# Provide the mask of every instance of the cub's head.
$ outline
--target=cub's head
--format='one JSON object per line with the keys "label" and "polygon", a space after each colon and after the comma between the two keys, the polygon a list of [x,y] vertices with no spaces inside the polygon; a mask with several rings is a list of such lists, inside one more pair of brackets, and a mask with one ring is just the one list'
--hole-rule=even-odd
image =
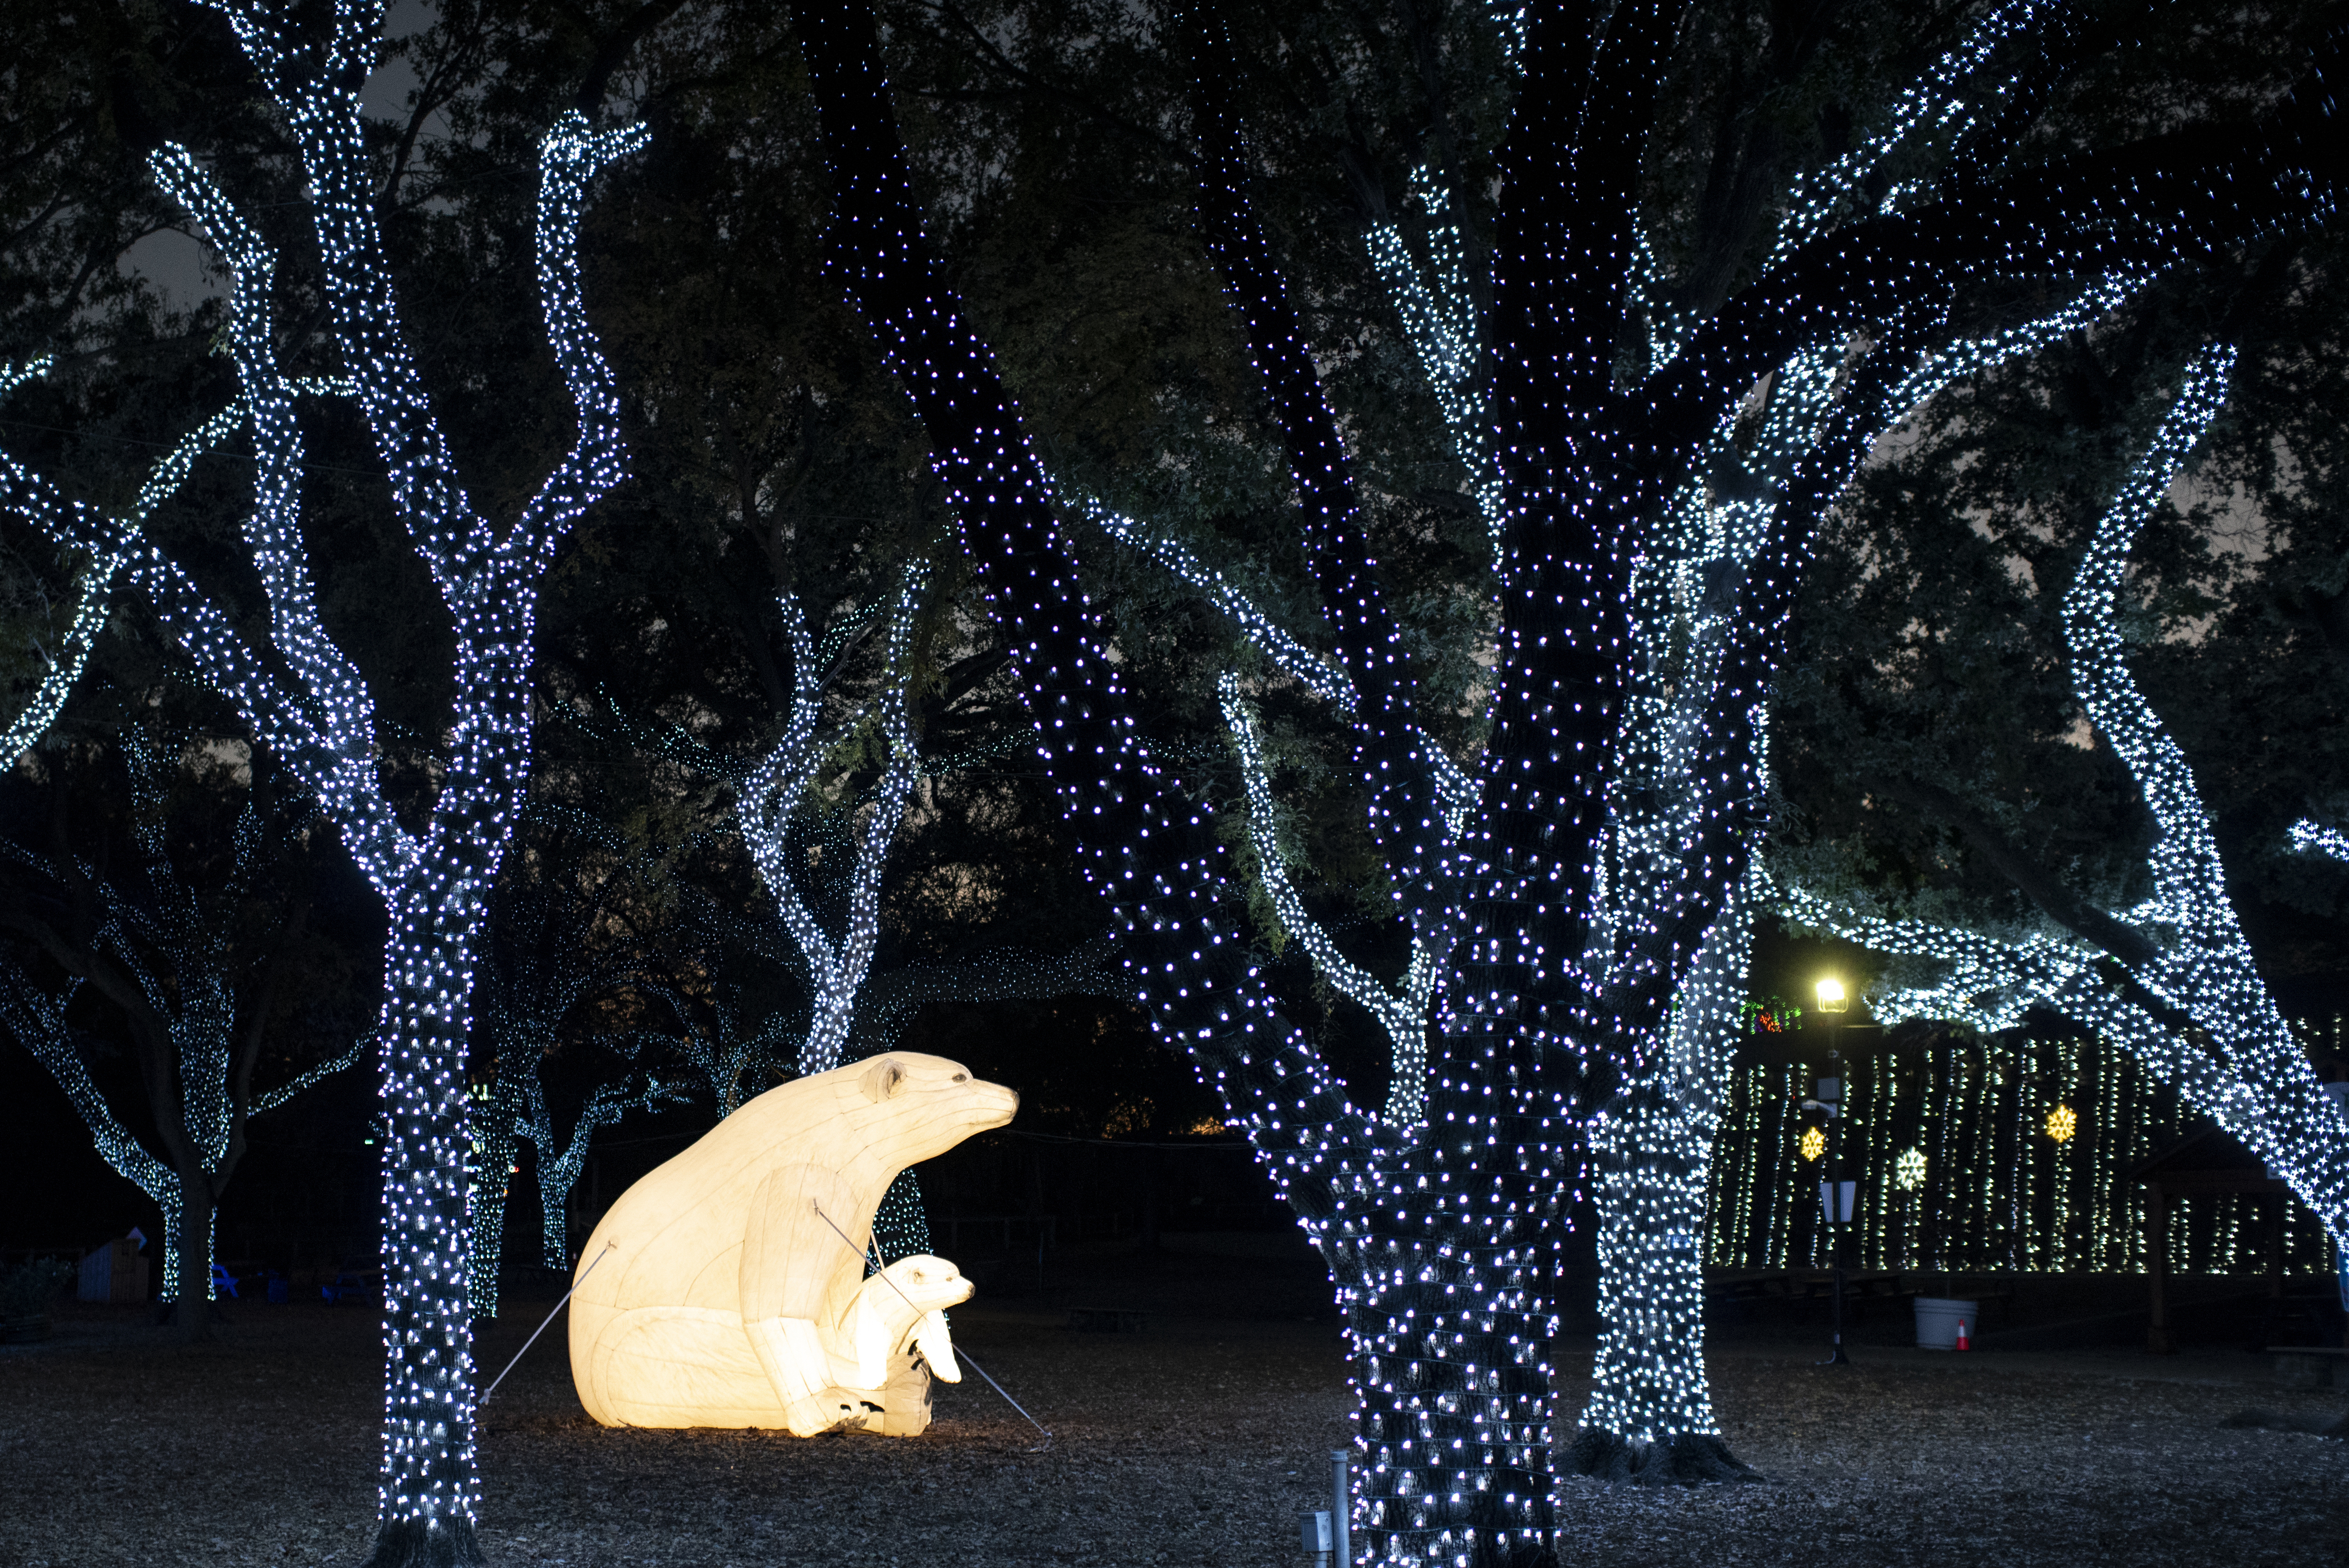
{"label": "cub's head", "polygon": [[924,1314],[960,1304],[969,1300],[975,1288],[952,1262],[926,1254],[915,1254],[897,1260],[883,1271],[903,1296]]}
{"label": "cub's head", "polygon": [[959,1063],[921,1054],[891,1052],[839,1071],[855,1075],[856,1093],[909,1143],[903,1164],[911,1164],[946,1151],[976,1133],[1008,1125],[1019,1106],[1016,1091],[975,1079]]}

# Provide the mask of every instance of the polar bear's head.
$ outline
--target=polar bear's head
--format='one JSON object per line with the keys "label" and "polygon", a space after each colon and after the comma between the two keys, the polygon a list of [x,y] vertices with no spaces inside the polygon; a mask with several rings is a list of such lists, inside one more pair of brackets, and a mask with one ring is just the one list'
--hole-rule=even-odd
{"label": "polar bear's head", "polygon": [[873,1113],[893,1128],[905,1147],[899,1150],[901,1165],[910,1165],[944,1152],[974,1134],[1007,1125],[1017,1111],[1019,1097],[1014,1090],[975,1079],[962,1064],[940,1057],[893,1051],[839,1071],[854,1075],[856,1091]]}
{"label": "polar bear's head", "polygon": [[963,1275],[952,1262],[928,1254],[913,1254],[892,1262],[883,1272],[905,1300],[920,1312],[926,1313],[957,1305],[970,1299],[975,1289],[972,1282]]}

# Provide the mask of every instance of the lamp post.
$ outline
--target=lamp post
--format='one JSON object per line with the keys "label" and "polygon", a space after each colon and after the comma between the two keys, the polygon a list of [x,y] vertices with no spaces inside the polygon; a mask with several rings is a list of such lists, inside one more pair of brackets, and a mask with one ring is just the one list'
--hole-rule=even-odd
{"label": "lamp post", "polygon": [[1847,1000],[1840,980],[1830,975],[1818,981],[1815,989],[1817,1012],[1828,1021],[1828,1075],[1816,1080],[1816,1102],[1825,1114],[1827,1146],[1819,1189],[1823,1219],[1827,1227],[1832,1282],[1833,1350],[1822,1366],[1849,1366],[1844,1342],[1844,1238],[1853,1216],[1857,1181],[1846,1179],[1839,1121],[1844,1074],[1837,1047],[1841,1015],[1847,1010]]}

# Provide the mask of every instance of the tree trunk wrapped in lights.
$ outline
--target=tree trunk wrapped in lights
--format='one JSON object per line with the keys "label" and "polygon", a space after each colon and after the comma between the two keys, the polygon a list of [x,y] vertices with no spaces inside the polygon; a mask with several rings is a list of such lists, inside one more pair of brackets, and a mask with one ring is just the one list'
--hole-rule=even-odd
{"label": "tree trunk wrapped in lights", "polygon": [[624,1082],[599,1085],[590,1091],[564,1134],[548,1103],[544,1084],[537,1075],[525,1079],[519,1131],[534,1147],[542,1218],[541,1264],[551,1272],[564,1272],[574,1268],[567,1219],[567,1203],[581,1173],[595,1131],[618,1123],[632,1110],[649,1111],[687,1099],[682,1086],[652,1074]]}
{"label": "tree trunk wrapped in lights", "polygon": [[304,455],[293,383],[278,369],[272,310],[273,249],[185,149],[168,144],[150,160],[157,181],[189,211],[228,269],[233,288],[228,345],[253,431],[254,492],[243,540],[268,606],[266,649],[248,643],[234,614],[141,533],[65,498],[23,466],[0,457],[0,504],[62,545],[128,557],[127,574],[212,685],[233,701],[256,735],[314,794],[387,909],[383,1054],[386,1411],[376,1565],[479,1563],[466,1230],[466,1013],[483,909],[529,776],[533,628],[538,588],[558,544],[581,513],[624,476],[616,389],[585,316],[575,254],[587,183],[600,167],[644,144],[642,127],[595,134],[577,114],[562,118],[542,144],[536,268],[548,335],[579,420],[577,441],[509,526],[479,514],[440,432],[399,318],[378,226],[379,185],[361,120],[360,90],[374,62],[384,9],[378,0],[341,0],[328,12],[267,0],[221,0],[240,45],[283,115],[302,159],[331,330],[399,518],[453,623],[449,747],[428,817],[415,830],[401,823],[378,771],[373,699],[366,680],[321,624],[299,510]]}
{"label": "tree trunk wrapped in lights", "polygon": [[[1619,742],[1622,778],[1609,804],[1601,922],[1640,923],[1648,889],[1671,881],[1671,846],[1693,834],[1714,805],[1698,773],[1721,661],[1737,637],[1736,590],[1771,535],[1775,512],[1796,500],[1797,470],[1826,431],[1849,383],[1847,347],[1828,344],[1781,366],[1713,437],[1648,534],[1632,585],[1634,648]],[[1634,1259],[1631,1236],[1688,1237],[1701,1231],[1716,1074],[1725,1068],[1742,1000],[1743,956],[1733,973],[1692,969],[1675,1005],[1672,1054],[1599,1120],[1607,1148],[1594,1198],[1609,1243],[1599,1308],[1609,1326],[1573,1462],[1644,1482],[1751,1474],[1724,1457],[1702,1381],[1700,1274],[1692,1268],[1648,1268]],[[1413,175],[1413,194],[1426,209],[1428,265],[1422,267],[1392,222],[1372,225],[1370,254],[1435,392],[1455,452],[1497,545],[1505,520],[1478,346],[1484,322],[1442,171],[1423,165]],[[1238,748],[1258,877],[1285,928],[1303,940],[1319,973],[1369,1011],[1387,1033],[1398,1067],[1386,1114],[1402,1115],[1421,1085],[1402,1069],[1423,1062],[1432,982],[1463,917],[1455,906],[1412,908],[1413,957],[1399,995],[1347,961],[1299,906],[1272,829],[1269,789],[1252,727],[1227,675],[1222,701]],[[1992,16],[1893,105],[1887,128],[1820,177],[1795,181],[1775,255],[1789,255],[1838,217],[1838,193],[1859,189],[1924,133],[1948,135],[1950,98],[2042,8],[2020,4]],[[1978,339],[1935,345],[1881,400],[1886,422],[1951,379],[2034,348],[2107,311],[2143,279],[2122,275],[2074,294],[2052,313]],[[1130,520],[1089,504],[1088,516],[1206,593],[1278,671],[1342,710],[1353,705],[1353,687],[1187,554]],[[1670,310],[1646,241],[1640,242],[1637,295],[1651,374],[1669,365],[1689,343],[1695,318]],[[1439,779],[1447,828],[1456,835],[1475,801],[1473,783]],[[1723,950],[1743,955],[1746,913],[1734,902],[1723,913]],[[1659,1306],[1667,1280],[1681,1298]],[[1653,1333],[1660,1312],[1673,1326]]]}
{"label": "tree trunk wrapped in lights", "polygon": [[1758,867],[1716,922],[1681,988],[1671,1020],[1668,1049],[1638,1085],[1615,1097],[1588,1126],[1597,1216],[1601,1331],[1592,1370],[1592,1389],[1568,1451],[1573,1470],[1602,1479],[1657,1484],[1759,1479],[1726,1448],[1712,1403],[1704,1352],[1703,1228],[1712,1150],[1724,1104],[1749,960],[1751,890]]}
{"label": "tree trunk wrapped in lights", "polygon": [[[1744,992],[1747,898],[1743,892],[1725,908],[1713,940],[1733,969],[1701,959],[1675,997],[1671,1052],[1593,1124],[1594,1199],[1600,1228],[1602,1342],[1570,1462],[1588,1474],[1659,1482],[1752,1475],[1723,1449],[1702,1372],[1702,1271],[1673,1250],[1702,1231],[1706,1166]],[[1798,493],[1795,481],[1846,397],[1848,346],[1828,343],[1775,369],[1712,437],[1644,537],[1631,581],[1631,659],[1602,867],[1613,919],[1636,924],[1657,917],[1639,905],[1650,888],[1669,885],[1676,850],[1719,805],[1699,770],[1722,661],[1739,636],[1737,592]],[[1445,171],[1429,164],[1413,171],[1413,194],[1425,210],[1427,265],[1422,265],[1394,223],[1373,224],[1370,253],[1436,395],[1472,493],[1500,541],[1503,504],[1478,346],[1484,326]],[[1960,93],[1984,98],[1980,77],[1997,66],[1996,96],[2027,88],[2009,48],[2042,21],[2049,6],[2026,2],[1995,11],[1891,105],[1881,129],[1828,169],[1795,178],[1765,274],[1838,222],[1899,157],[1917,165],[1963,150],[1975,111],[1956,108]],[[2075,287],[2052,312],[1977,338],[1934,343],[1882,398],[1885,427],[1953,380],[2034,350],[2113,310],[2148,280],[2144,270],[2123,270]],[[1700,318],[1677,309],[1645,235],[1636,242],[1633,290],[1649,375],[1663,370],[1687,348]],[[1640,1258],[1641,1235],[1660,1237],[1654,1260]]]}
{"label": "tree trunk wrapped in lights", "polygon": [[[187,1340],[207,1338],[214,1296],[214,1222],[220,1199],[245,1150],[247,1121],[356,1062],[373,1043],[372,1033],[276,1087],[255,1094],[251,1083],[302,921],[299,910],[274,909],[267,930],[279,950],[257,964],[247,948],[252,909],[308,811],[268,797],[268,767],[256,758],[254,783],[231,836],[232,860],[219,886],[201,890],[181,877],[166,840],[169,797],[181,770],[182,746],[129,727],[121,735],[129,782],[134,875],[103,874],[109,855],[85,856],[70,840],[64,780],[52,779],[57,844],[47,856],[0,838],[0,860],[22,878],[0,906],[0,927],[23,939],[65,978],[62,990],[40,982],[18,955],[0,950],[0,1022],[45,1065],[89,1127],[101,1157],[164,1210],[162,1295]],[[96,1083],[67,1009],[84,985],[123,1016],[160,1158],[129,1133]]]}
{"label": "tree trunk wrapped in lights", "polygon": [[[1348,461],[1246,203],[1237,130],[1221,109],[1212,36],[1198,104],[1202,229],[1239,311],[1288,446],[1304,533],[1339,660],[1355,684],[1355,767],[1395,885],[1458,883],[1467,924],[1444,991],[1423,1132],[1409,1138],[1359,1111],[1272,1002],[1224,897],[1231,870],[1200,800],[1145,741],[1092,610],[1016,410],[923,243],[869,15],[851,5],[804,7],[801,30],[836,191],[838,272],[928,427],[935,465],[1028,687],[1039,742],[1092,877],[1117,912],[1158,1027],[1194,1054],[1331,1266],[1358,1365],[1359,1520],[1382,1562],[1496,1562],[1551,1545],[1547,1282],[1577,1120],[1643,1075],[1663,1050],[1667,1007],[1745,869],[1760,784],[1756,721],[1809,528],[1864,455],[1965,276],[1982,269],[2115,276],[2228,243],[2259,224],[2321,211],[2299,137],[2322,135],[2322,111],[2303,110],[2266,132],[2112,154],[1992,181],[1988,167],[2013,126],[1992,124],[1940,185],[1805,239],[1764,279],[1692,330],[1674,361],[1625,389],[1615,346],[1628,325],[1640,151],[1673,16],[1664,6],[1623,5],[1594,40],[1584,14],[1537,13],[1507,157],[1494,333],[1506,552],[1495,737],[1483,763],[1482,816],[1459,849],[1445,843],[1436,766],[1412,719],[1410,661],[1384,611],[1350,495]],[[1827,348],[1844,353],[1842,392],[1740,578],[1691,763],[1704,806],[1625,919],[1599,906],[1621,710],[1635,549],[1684,472],[1763,374]]]}
{"label": "tree trunk wrapped in lights", "polygon": [[[2100,945],[2066,931],[2013,938],[1857,911],[1795,888],[1784,898],[1789,917],[1883,950],[1940,961],[1950,969],[1937,986],[1893,990],[1871,1003],[1882,1018],[1952,1018],[1992,1030],[2013,1026],[2030,1005],[2051,1006],[2130,1052],[2292,1187],[2339,1245],[2349,1244],[2349,1125],[2326,1096],[2261,979],[2228,895],[2225,870],[2189,763],[2134,682],[2118,624],[2119,597],[2133,542],[2223,406],[2234,350],[2209,348],[2189,367],[2178,401],[2097,525],[2063,605],[2074,687],[2092,725],[2123,760],[2153,816],[2158,835],[2148,857],[2155,895],[2139,908],[2110,913],[2094,928],[2111,933]],[[2293,835],[2296,843],[2323,848],[2303,824]]]}

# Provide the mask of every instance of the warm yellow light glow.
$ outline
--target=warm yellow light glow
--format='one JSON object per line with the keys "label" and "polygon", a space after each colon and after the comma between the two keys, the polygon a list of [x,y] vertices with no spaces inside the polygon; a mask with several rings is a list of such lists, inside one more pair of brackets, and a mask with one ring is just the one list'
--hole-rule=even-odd
{"label": "warm yellow light glow", "polygon": [[1926,1158],[1920,1147],[1911,1147],[1902,1152],[1896,1162],[1895,1179],[1901,1190],[1913,1191],[1924,1185],[1927,1172]]}
{"label": "warm yellow light glow", "polygon": [[898,1172],[1011,1119],[1019,1096],[936,1056],[894,1053],[782,1085],[750,1100],[692,1146],[629,1188],[598,1224],[582,1255],[571,1307],[570,1346],[575,1389],[589,1414],[605,1426],[779,1428],[804,1437],[845,1428],[911,1436],[928,1425],[930,1376],[960,1380],[942,1310],[969,1298],[973,1287],[950,1262],[926,1255],[902,1259],[870,1279],[864,1272],[875,1209]]}
{"label": "warm yellow light glow", "polygon": [[1818,1011],[1824,1013],[1841,1013],[1847,1011],[1847,1003],[1844,989],[1839,978],[1826,977],[1818,981],[1815,988]]}
{"label": "warm yellow light glow", "polygon": [[2078,1119],[2075,1111],[2067,1106],[2059,1104],[2046,1115],[2044,1126],[2047,1136],[2058,1145],[2070,1141],[2077,1130]]}
{"label": "warm yellow light glow", "polygon": [[1823,1156],[1826,1146],[1826,1135],[1820,1127],[1815,1126],[1805,1128],[1798,1140],[1797,1147],[1802,1158],[1807,1161],[1816,1161]]}

